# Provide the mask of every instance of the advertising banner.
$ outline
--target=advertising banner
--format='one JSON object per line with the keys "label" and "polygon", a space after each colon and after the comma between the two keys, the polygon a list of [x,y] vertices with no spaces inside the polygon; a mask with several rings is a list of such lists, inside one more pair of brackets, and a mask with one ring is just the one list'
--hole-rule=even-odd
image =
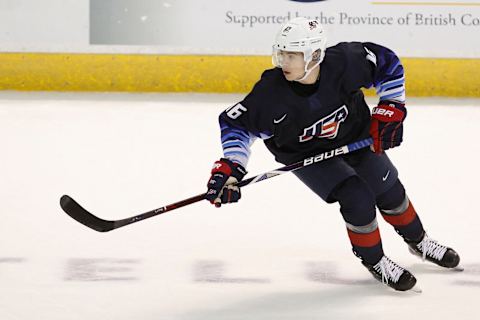
{"label": "advertising banner", "polygon": [[393,48],[399,55],[411,57],[480,58],[480,1],[419,1],[319,0],[241,0],[204,1],[194,0],[174,0],[170,1],[148,0],[90,0],[90,45],[100,45],[157,46],[161,52],[163,47],[168,53],[189,54],[195,53],[226,54],[270,54],[273,39],[281,24],[296,16],[305,16],[318,19],[325,27],[329,35],[329,46],[342,41],[367,41],[374,42]]}

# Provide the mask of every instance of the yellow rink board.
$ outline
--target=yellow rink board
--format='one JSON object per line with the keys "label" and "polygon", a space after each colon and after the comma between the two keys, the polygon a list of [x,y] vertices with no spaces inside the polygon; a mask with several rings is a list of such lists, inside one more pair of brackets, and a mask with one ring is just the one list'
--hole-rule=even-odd
{"label": "yellow rink board", "polygon": [[[186,92],[219,93],[247,93],[259,78],[263,70],[271,68],[270,56],[170,55],[110,54],[68,54],[46,53],[0,53],[0,90],[43,91],[105,91],[136,92]],[[406,75],[407,96],[480,97],[480,59],[448,59],[402,58]],[[370,89],[367,94],[375,94]]]}

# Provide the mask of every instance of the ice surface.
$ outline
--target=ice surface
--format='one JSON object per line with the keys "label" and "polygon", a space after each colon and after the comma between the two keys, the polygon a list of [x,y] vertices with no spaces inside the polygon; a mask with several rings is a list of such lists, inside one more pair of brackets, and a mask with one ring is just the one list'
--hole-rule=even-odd
{"label": "ice surface", "polygon": [[[407,248],[391,227],[378,218],[386,254],[415,273],[423,294],[396,292],[376,283],[352,254],[343,221],[336,205],[327,205],[289,174],[244,188],[241,203],[216,209],[205,203],[199,203],[104,234],[93,231],[74,221],[61,211],[58,202],[62,194],[69,194],[94,213],[103,218],[118,219],[153,209],[203,192],[212,162],[221,156],[217,113],[242,98],[237,95],[169,95],[17,93],[3,92],[0,98],[0,320],[136,319],[153,320],[296,319],[478,319],[478,297],[480,293],[480,255],[478,197],[480,148],[479,137],[480,101],[460,99],[410,99],[404,144],[389,153],[430,236],[455,248],[461,255],[465,272],[446,271],[428,264],[409,254]],[[253,147],[248,170],[252,175],[280,167],[258,140]]]}

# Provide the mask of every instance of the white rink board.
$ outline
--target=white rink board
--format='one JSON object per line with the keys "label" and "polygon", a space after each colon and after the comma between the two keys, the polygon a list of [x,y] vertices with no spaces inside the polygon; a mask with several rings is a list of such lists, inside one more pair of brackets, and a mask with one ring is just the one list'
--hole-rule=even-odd
{"label": "white rink board", "polygon": [[[429,234],[459,251],[465,271],[461,273],[446,271],[422,262],[409,254],[406,247],[390,226],[379,217],[385,252],[417,275],[423,294],[399,293],[377,284],[352,254],[344,224],[336,206],[324,204],[289,173],[245,188],[240,203],[215,210],[206,202],[196,204],[104,234],[90,230],[74,221],[60,210],[58,199],[67,192],[88,209],[104,218],[116,219],[143,212],[203,192],[211,165],[221,154],[216,114],[241,98],[233,95],[164,95],[4,93],[0,95],[0,134],[1,138],[0,180],[0,320],[46,319],[53,320],[114,319],[172,320],[277,319],[356,319],[372,317],[378,319],[478,319],[476,305],[480,288],[480,261],[478,235],[478,191],[480,146],[476,140],[480,133],[476,120],[480,117],[479,100],[411,100],[405,131],[405,144],[389,153]],[[248,169],[252,175],[280,167],[257,140]]]}

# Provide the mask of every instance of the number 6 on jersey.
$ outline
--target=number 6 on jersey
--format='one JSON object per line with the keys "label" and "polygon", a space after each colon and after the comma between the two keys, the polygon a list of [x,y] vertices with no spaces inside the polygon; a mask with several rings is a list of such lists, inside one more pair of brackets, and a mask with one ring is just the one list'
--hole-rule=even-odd
{"label": "number 6 on jersey", "polygon": [[243,112],[248,111],[246,110],[248,109],[241,104],[239,103],[227,109],[226,112],[227,116],[232,119],[236,119],[240,116],[241,116]]}

